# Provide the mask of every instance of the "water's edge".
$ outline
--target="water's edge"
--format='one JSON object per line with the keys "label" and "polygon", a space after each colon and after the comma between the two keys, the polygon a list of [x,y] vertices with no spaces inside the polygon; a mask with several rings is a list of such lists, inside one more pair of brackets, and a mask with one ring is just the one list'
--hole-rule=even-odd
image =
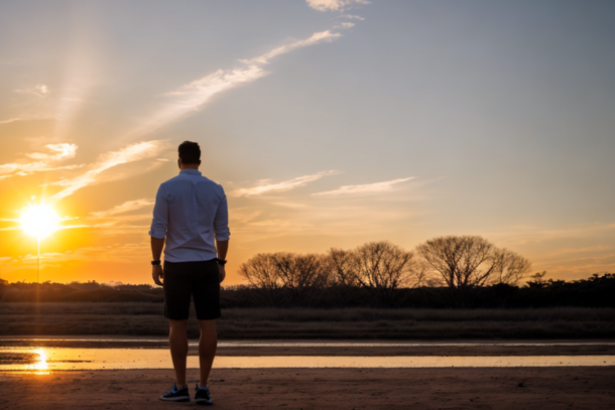
{"label": "water's edge", "polygon": [[[590,356],[581,355],[577,356],[217,356],[214,363],[214,368],[235,368],[239,369],[258,368],[439,368],[462,367],[562,367],[615,366],[615,355],[600,355]],[[172,365],[168,349],[95,348],[43,348],[1,347],[0,356],[38,353],[39,361],[31,364],[16,363],[0,364],[0,372],[7,371],[45,372],[69,370],[153,369],[171,369]],[[198,356],[188,356],[188,368],[198,368]]]}

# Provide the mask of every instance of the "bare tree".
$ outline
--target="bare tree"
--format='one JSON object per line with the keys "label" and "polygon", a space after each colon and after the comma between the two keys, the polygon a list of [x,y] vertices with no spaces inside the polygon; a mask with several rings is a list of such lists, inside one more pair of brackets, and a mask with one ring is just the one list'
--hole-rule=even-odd
{"label": "bare tree", "polygon": [[496,283],[516,284],[526,272],[530,270],[531,265],[528,260],[515,253],[505,249],[500,249],[482,237],[476,236],[449,236],[432,239],[418,246],[417,251],[441,277],[447,286],[458,291],[459,301],[464,305],[469,302],[470,292],[473,288]]}
{"label": "bare tree", "polygon": [[328,260],[327,267],[330,273],[330,279],[331,289],[328,291],[333,292],[337,300],[342,301],[346,305],[352,305],[363,299],[364,292],[361,289],[355,273],[354,264],[354,251],[332,248],[326,255]]}
{"label": "bare tree", "polygon": [[355,287],[359,285],[353,264],[353,251],[334,248],[331,248],[328,253],[329,265],[335,284],[345,287]]}
{"label": "bare tree", "polygon": [[323,255],[312,254],[300,255],[289,253],[280,252],[269,254],[258,254],[240,266],[240,274],[246,278],[252,286],[259,289],[263,295],[267,297],[269,304],[274,305],[278,302],[274,295],[279,294],[276,289],[287,289],[292,303],[300,302],[311,293],[328,285],[330,278],[327,258]]}
{"label": "bare tree", "polygon": [[253,287],[259,290],[259,292],[266,300],[269,305],[274,306],[278,303],[275,297],[276,291],[280,286],[278,274],[278,270],[275,259],[272,254],[257,254],[241,265],[239,269],[240,275],[246,278]]}
{"label": "bare tree", "polygon": [[391,304],[395,290],[405,285],[418,284],[422,278],[423,270],[414,258],[414,254],[388,242],[372,242],[360,246],[350,253],[350,269],[355,281],[375,295],[381,304]]}
{"label": "bare tree", "polygon": [[301,255],[290,253],[276,253],[271,255],[275,265],[278,279],[282,287],[289,289],[293,303],[300,302],[311,293],[315,290],[321,289],[327,285],[329,281],[329,275],[328,264],[325,255],[309,254]]}
{"label": "bare tree", "polygon": [[494,273],[488,283],[495,284],[517,285],[523,278],[526,273],[530,271],[531,267],[531,262],[525,258],[507,249],[496,249],[494,253],[494,265],[495,263]]}
{"label": "bare tree", "polygon": [[330,285],[332,280],[328,260],[325,255],[317,254],[308,254],[302,255],[300,254],[295,256],[295,287],[302,288],[310,288],[319,289]]}

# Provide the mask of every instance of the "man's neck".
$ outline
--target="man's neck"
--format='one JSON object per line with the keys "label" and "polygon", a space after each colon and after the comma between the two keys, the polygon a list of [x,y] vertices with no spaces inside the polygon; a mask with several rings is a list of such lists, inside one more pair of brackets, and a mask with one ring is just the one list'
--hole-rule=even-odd
{"label": "man's neck", "polygon": [[182,163],[182,167],[181,165],[180,170],[191,169],[193,169],[198,170],[199,166],[197,165],[183,165]]}

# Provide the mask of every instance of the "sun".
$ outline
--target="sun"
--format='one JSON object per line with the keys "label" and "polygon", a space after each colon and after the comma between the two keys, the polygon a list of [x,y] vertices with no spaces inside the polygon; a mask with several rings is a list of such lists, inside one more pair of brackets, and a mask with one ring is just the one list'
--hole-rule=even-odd
{"label": "sun", "polygon": [[30,206],[23,211],[21,215],[20,222],[23,230],[28,234],[36,237],[40,240],[50,235],[59,228],[60,219],[53,209],[47,205],[42,204],[40,205],[34,205]]}

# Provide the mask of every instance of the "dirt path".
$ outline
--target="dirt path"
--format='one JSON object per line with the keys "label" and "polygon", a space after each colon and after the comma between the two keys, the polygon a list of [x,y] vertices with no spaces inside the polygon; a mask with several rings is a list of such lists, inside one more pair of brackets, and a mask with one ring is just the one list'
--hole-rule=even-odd
{"label": "dirt path", "polygon": [[[615,368],[585,368],[432,369],[352,369],[214,370],[210,385],[215,402],[213,408],[228,409],[444,409],[450,410],[473,409],[523,410],[578,409],[615,409]],[[0,373],[0,410],[35,409],[166,409],[196,407],[195,403],[183,404],[159,402],[158,395],[172,385],[172,370],[139,371],[117,371],[59,372],[47,375]],[[188,371],[191,390],[198,377],[196,371]]]}

